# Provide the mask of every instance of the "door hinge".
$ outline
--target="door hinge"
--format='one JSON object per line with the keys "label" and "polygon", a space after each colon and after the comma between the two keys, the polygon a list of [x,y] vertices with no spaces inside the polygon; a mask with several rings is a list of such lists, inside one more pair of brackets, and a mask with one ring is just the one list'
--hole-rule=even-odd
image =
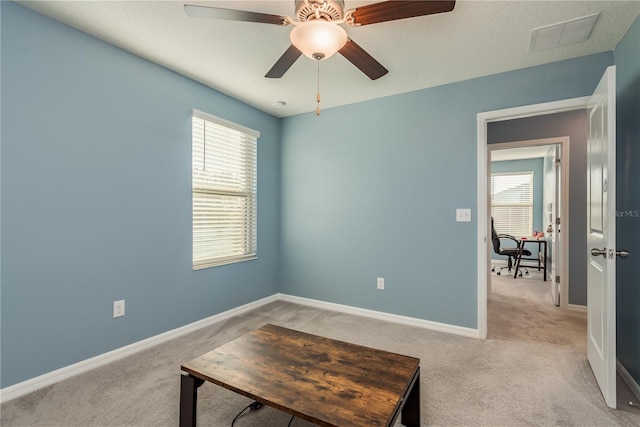
{"label": "door hinge", "polygon": [[555,276],[555,283],[559,284],[560,282],[560,276]]}
{"label": "door hinge", "polygon": [[556,220],[556,225],[560,225],[561,221],[560,217],[557,217]]}

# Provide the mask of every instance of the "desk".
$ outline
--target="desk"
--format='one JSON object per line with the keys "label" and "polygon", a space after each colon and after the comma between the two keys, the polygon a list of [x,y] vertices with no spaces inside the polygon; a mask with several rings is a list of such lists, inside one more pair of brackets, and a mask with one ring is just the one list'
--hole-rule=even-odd
{"label": "desk", "polygon": [[[543,270],[544,281],[547,281],[547,239],[521,238],[519,245],[520,250],[516,262],[514,278],[516,278],[520,267],[537,268],[538,271]],[[526,258],[522,257],[522,251],[526,243],[531,243],[538,244],[537,258]],[[522,260],[529,261],[537,261],[537,265],[526,265],[521,263]]]}
{"label": "desk", "polygon": [[196,425],[197,388],[207,381],[320,426],[360,427],[381,426],[393,426],[398,416],[405,427],[420,427],[420,359],[330,339],[268,324],[195,359],[182,365],[180,401],[180,427],[192,427]]}

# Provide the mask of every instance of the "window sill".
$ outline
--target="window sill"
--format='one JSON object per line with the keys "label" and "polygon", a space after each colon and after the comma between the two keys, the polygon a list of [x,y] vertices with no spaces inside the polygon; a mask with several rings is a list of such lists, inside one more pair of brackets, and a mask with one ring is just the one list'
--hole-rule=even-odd
{"label": "window sill", "polygon": [[194,271],[208,268],[237,263],[247,261],[256,260],[257,256],[254,254],[244,256],[224,258],[212,260],[204,260],[193,264],[192,268]]}

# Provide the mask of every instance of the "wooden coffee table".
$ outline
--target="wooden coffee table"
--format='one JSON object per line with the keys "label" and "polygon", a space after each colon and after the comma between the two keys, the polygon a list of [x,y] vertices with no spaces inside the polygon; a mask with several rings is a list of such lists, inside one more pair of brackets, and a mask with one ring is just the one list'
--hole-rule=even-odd
{"label": "wooden coffee table", "polygon": [[410,427],[420,427],[419,359],[339,341],[268,324],[182,365],[180,400],[180,427],[196,426],[197,390],[205,380],[320,426],[392,426],[400,414],[403,425]]}

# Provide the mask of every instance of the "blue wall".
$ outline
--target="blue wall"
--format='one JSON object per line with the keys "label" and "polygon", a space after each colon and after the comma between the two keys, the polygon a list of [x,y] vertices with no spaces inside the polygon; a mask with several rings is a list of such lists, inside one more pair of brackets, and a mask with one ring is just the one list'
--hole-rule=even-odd
{"label": "blue wall", "polygon": [[[613,54],[609,52],[403,94],[323,111],[322,115],[306,114],[284,119],[282,144],[281,227],[283,291],[295,295],[420,318],[470,328],[477,328],[477,225],[475,211],[477,204],[477,152],[476,119],[479,112],[584,96],[592,93],[606,67],[613,63]],[[472,208],[474,213],[472,223],[456,223],[455,208]],[[385,277],[385,291],[376,291],[376,277]]]}
{"label": "blue wall", "polygon": [[638,261],[640,257],[640,181],[640,18],[639,17],[616,48],[614,55],[614,61],[617,68],[617,173],[616,177],[617,187],[617,231],[616,236],[618,249],[627,249],[631,255],[626,259],[618,259],[616,271],[617,277],[617,358],[634,379],[636,384],[640,384],[640,270]]}
{"label": "blue wall", "polygon": [[[1,285],[2,388],[272,294],[278,291],[279,192],[280,120],[197,83],[13,3],[1,2],[2,144],[1,171],[2,266]],[[191,108],[196,108],[261,131],[258,147],[258,260],[198,271],[191,269]],[[126,316],[112,319],[112,301],[126,298]]]}

